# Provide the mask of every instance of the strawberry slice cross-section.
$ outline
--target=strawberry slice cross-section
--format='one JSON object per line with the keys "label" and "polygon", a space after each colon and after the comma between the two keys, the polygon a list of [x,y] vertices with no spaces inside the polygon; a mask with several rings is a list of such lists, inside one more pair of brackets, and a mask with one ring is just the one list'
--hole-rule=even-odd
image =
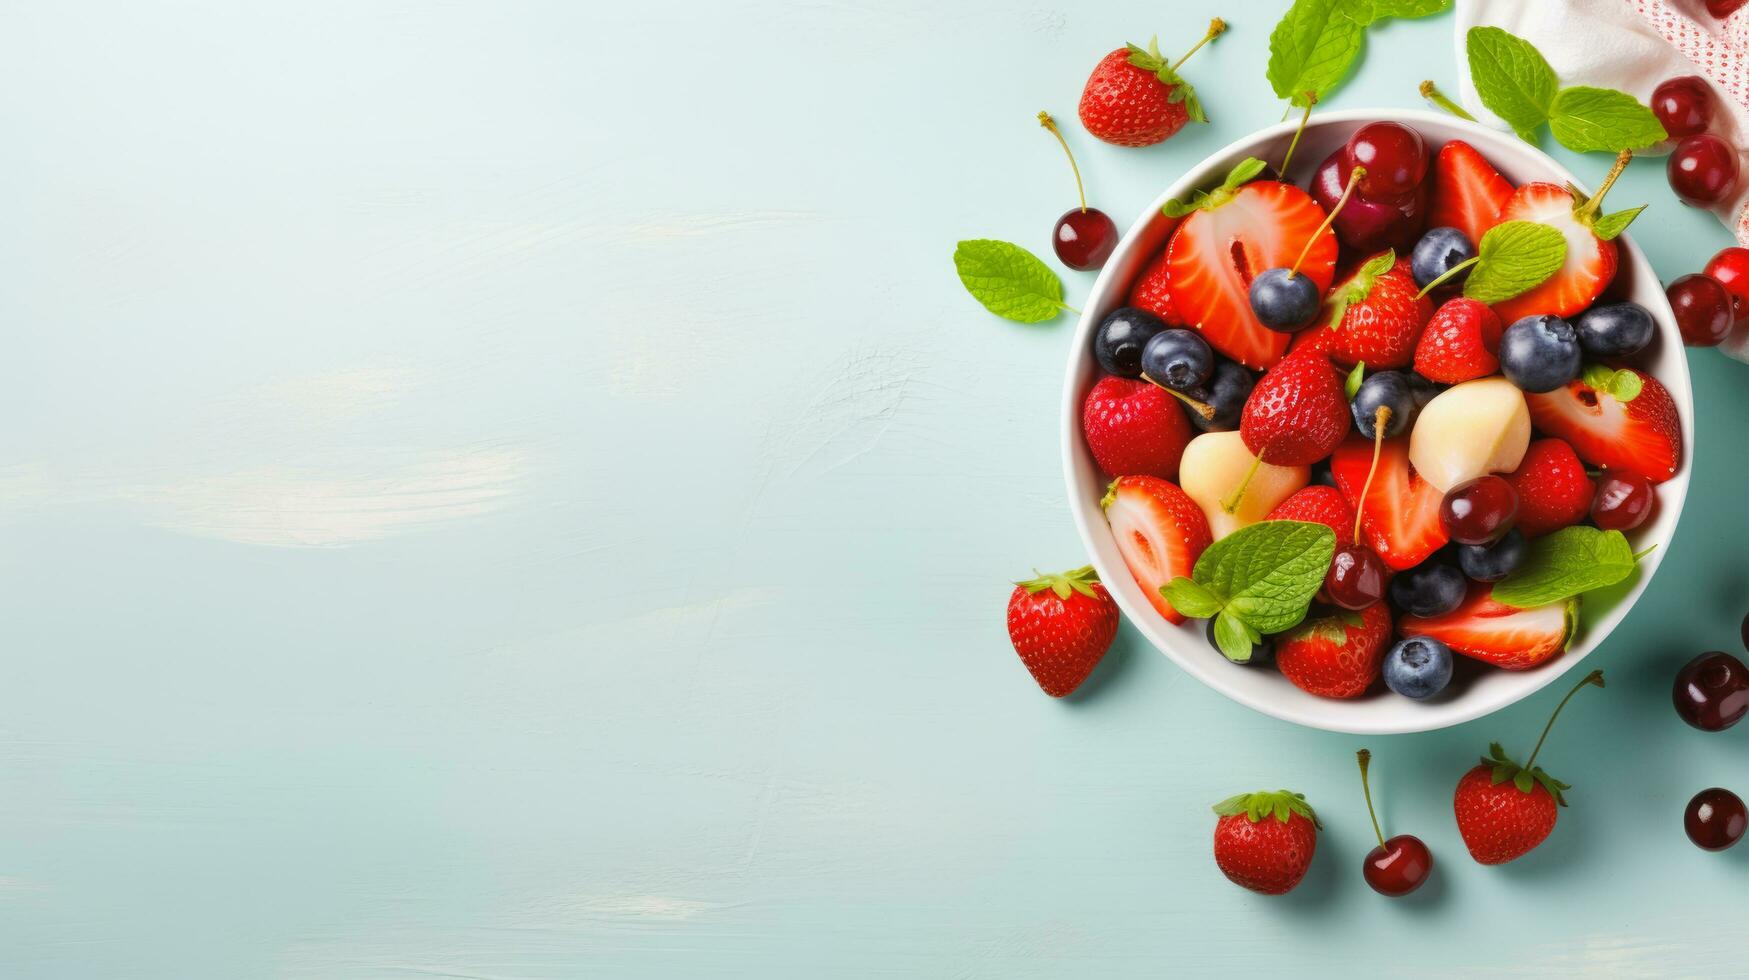
{"label": "strawberry slice cross-section", "polygon": [[1456,609],[1437,617],[1404,617],[1397,625],[1402,636],[1425,636],[1440,640],[1457,653],[1509,670],[1522,670],[1538,666],[1565,650],[1574,632],[1579,599],[1575,598],[1530,608],[1519,608],[1494,601],[1490,584],[1472,583],[1464,600]]}
{"label": "strawberry slice cross-section", "polygon": [[1410,438],[1406,435],[1383,441],[1379,448],[1378,467],[1370,488],[1366,486],[1374,449],[1374,442],[1354,433],[1337,447],[1331,458],[1332,475],[1343,494],[1360,514],[1362,534],[1366,542],[1391,568],[1399,571],[1415,567],[1447,543],[1448,537],[1440,521],[1440,507],[1444,494],[1435,486],[1415,473],[1409,459]]}
{"label": "strawberry slice cross-section", "polygon": [[1181,489],[1167,480],[1146,476],[1124,476],[1113,481],[1102,503],[1117,546],[1131,575],[1156,611],[1172,623],[1182,623],[1185,618],[1162,595],[1160,588],[1176,577],[1189,577],[1201,553],[1212,543],[1211,531],[1201,508]]}

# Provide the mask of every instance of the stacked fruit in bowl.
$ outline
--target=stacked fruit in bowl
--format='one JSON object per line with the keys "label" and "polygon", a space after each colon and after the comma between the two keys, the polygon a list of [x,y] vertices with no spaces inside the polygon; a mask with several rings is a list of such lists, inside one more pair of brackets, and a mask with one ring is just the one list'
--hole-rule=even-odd
{"label": "stacked fruit in bowl", "polygon": [[[1266,711],[1316,725],[1332,719],[1285,704],[1282,687],[1212,673],[1211,662],[1237,675],[1270,665],[1300,692],[1334,700],[1396,692],[1406,706],[1434,708],[1465,696],[1450,679],[1480,672],[1459,662],[1521,672],[1559,659],[1574,640],[1582,591],[1630,579],[1638,554],[1668,538],[1681,497],[1687,373],[1663,352],[1676,331],[1655,280],[1620,234],[1640,209],[1608,213],[1601,204],[1625,157],[1595,194],[1583,194],[1542,154],[1465,124],[1396,112],[1394,120],[1327,117],[1306,131],[1303,147],[1329,147],[1301,187],[1287,159],[1276,169],[1262,159],[1283,142],[1281,130],[1240,142],[1202,168],[1208,175],[1133,228],[1094,291],[1071,373],[1070,484],[1102,481],[1103,537],[1090,516],[1081,523],[1096,556],[1122,560],[1104,579],[1127,573],[1155,616],[1142,629],[1206,681]],[[1325,727],[1407,731],[1474,717],[1552,681],[1558,669],[1535,681],[1501,686],[1472,708],[1438,711],[1439,722],[1340,720]],[[1477,145],[1512,159],[1520,180],[1509,179]],[[1674,393],[1654,372],[1676,373]]]}

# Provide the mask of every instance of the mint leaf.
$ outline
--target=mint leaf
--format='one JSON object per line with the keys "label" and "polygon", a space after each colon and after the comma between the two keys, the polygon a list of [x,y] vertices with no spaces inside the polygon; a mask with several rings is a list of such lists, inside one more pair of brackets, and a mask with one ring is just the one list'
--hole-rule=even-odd
{"label": "mint leaf", "polygon": [[1254,652],[1254,646],[1261,638],[1259,634],[1249,628],[1232,613],[1223,610],[1215,620],[1214,635],[1216,643],[1225,657],[1234,663],[1248,663]]}
{"label": "mint leaf", "polygon": [[1555,97],[1548,115],[1551,130],[1558,141],[1569,149],[1579,152],[1639,149],[1667,139],[1668,134],[1651,110],[1631,96],[1615,90],[1583,86],[1562,88]]}
{"label": "mint leaf", "polygon": [[[1427,16],[1450,9],[1452,0],[1372,0],[1371,8],[1364,23],[1369,25],[1379,20],[1387,18],[1417,18]],[[1361,0],[1355,0],[1355,4],[1359,7]]]}
{"label": "mint leaf", "polygon": [[1478,244],[1477,261],[1464,285],[1463,295],[1484,303],[1496,303],[1523,293],[1545,281],[1563,266],[1567,248],[1565,237],[1556,228],[1529,221],[1508,221],[1489,229]]}
{"label": "mint leaf", "polygon": [[1607,394],[1622,403],[1630,402],[1640,394],[1643,388],[1643,380],[1637,372],[1627,369],[1613,369],[1601,364],[1592,364],[1585,367],[1581,378],[1585,385],[1597,392]]}
{"label": "mint leaf", "polygon": [[1277,97],[1292,100],[1292,105],[1304,107],[1306,91],[1327,93],[1341,83],[1359,54],[1364,40],[1364,23],[1358,22],[1344,9],[1349,0],[1295,0],[1270,35],[1267,77]]}
{"label": "mint leaf", "polygon": [[1053,319],[1064,309],[1062,284],[1054,272],[1030,252],[1014,244],[996,240],[966,240],[958,243],[953,258],[960,280],[973,297],[992,313],[1010,320],[1025,323],[1037,323]]}
{"label": "mint leaf", "polygon": [[1191,579],[1180,576],[1175,578],[1160,588],[1162,596],[1181,614],[1187,617],[1205,619],[1217,616],[1224,604],[1224,597],[1218,595]]}
{"label": "mint leaf", "polygon": [[1345,396],[1349,401],[1353,400],[1364,380],[1365,362],[1360,360],[1347,376],[1344,383]]}
{"label": "mint leaf", "polygon": [[1265,521],[1245,527],[1212,544],[1199,558],[1193,570],[1193,580],[1225,599],[1223,614],[1231,614],[1260,634],[1278,633],[1299,623],[1323,581],[1335,548],[1335,533],[1326,525],[1296,521]]}
{"label": "mint leaf", "polygon": [[1619,236],[1647,206],[1643,205],[1599,217],[1593,222],[1592,231],[1599,239],[1607,241],[1612,240]]}
{"label": "mint leaf", "polygon": [[1492,598],[1500,603],[1521,608],[1532,608],[1567,600],[1592,590],[1616,584],[1629,576],[1635,567],[1635,556],[1621,531],[1605,531],[1577,524],[1535,539],[1523,565],[1493,587]]}
{"label": "mint leaf", "polygon": [[1484,105],[1507,123],[1527,142],[1536,142],[1536,130],[1552,114],[1558,83],[1555,74],[1546,61],[1530,43],[1497,27],[1473,27],[1467,33],[1465,46],[1472,81]]}

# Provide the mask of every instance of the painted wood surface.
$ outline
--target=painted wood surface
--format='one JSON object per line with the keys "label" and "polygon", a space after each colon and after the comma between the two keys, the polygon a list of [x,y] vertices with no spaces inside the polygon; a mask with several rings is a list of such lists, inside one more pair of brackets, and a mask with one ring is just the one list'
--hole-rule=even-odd
{"label": "painted wood surface", "polygon": [[[1236,707],[1192,682],[1128,631],[1083,694],[1049,701],[1015,663],[1001,625],[1008,579],[1083,561],[1063,503],[1055,421],[1068,322],[1023,328],[988,317],[960,290],[948,259],[956,238],[1006,237],[1046,253],[1049,222],[1075,199],[1059,150],[1031,118],[1042,107],[1068,121],[1090,65],[1123,40],[1187,43],[1216,12],[1234,28],[1193,63],[1213,123],[1141,152],[1102,147],[1071,126],[1092,200],[1126,224],[1178,169],[1281,113],[1262,80],[1268,32],[1284,3],[1055,5],[1021,2],[247,2],[10,4],[0,16],[0,111],[7,126],[0,315],[8,326],[0,462],[0,975],[22,978],[1280,975],[1735,972],[1749,853],[1699,853],[1679,829],[1683,802],[1708,784],[1749,790],[1743,738],[1687,731],[1667,704],[1672,670],[1695,651],[1732,647],[1749,594],[1743,551],[1745,368],[1691,352],[1701,410],[1694,489],[1670,559],[1631,620],[1596,657],[1611,685],[1574,704],[1543,760],[1576,788],[1551,842],[1518,866],[1482,870],[1464,856],[1450,816],[1451,787],[1490,739],[1530,742],[1555,693],[1451,732],[1371,740],[1383,820],[1430,842],[1441,868],[1427,895],[1393,905],[1363,888],[1357,863],[1370,844],[1348,737],[1309,733]],[[1306,791],[1329,824],[1310,880],[1288,899],[1264,900],[1221,881],[1207,853],[1215,799],[1276,785]],[[1422,77],[1455,87],[1450,18],[1383,26],[1335,106],[1416,105]],[[1672,199],[1657,160],[1634,164],[1613,199],[1655,205],[1634,231],[1666,278],[1697,269],[1727,236]],[[1559,157],[1594,181],[1607,159]],[[1064,273],[1072,303],[1092,279]]]}

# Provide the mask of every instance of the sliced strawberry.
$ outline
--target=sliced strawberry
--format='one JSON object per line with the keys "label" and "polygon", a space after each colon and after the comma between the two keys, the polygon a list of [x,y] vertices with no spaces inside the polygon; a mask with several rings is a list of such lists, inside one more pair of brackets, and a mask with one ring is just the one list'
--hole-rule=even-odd
{"label": "sliced strawberry", "polygon": [[1436,383],[1454,384],[1494,374],[1499,368],[1497,352],[1503,324],[1492,308],[1474,299],[1456,297],[1443,304],[1432,316],[1422,334],[1415,350],[1414,361],[1415,372]]}
{"label": "sliced strawberry", "polygon": [[1558,438],[1544,438],[1530,442],[1518,468],[1504,477],[1517,490],[1519,505],[1515,526],[1527,537],[1535,537],[1581,522],[1589,513],[1595,489],[1579,457],[1568,443]]}
{"label": "sliced strawberry", "polygon": [[1128,300],[1128,305],[1146,310],[1154,314],[1170,326],[1184,326],[1185,322],[1173,304],[1168,280],[1167,251],[1163,248],[1148,263],[1132,288]]}
{"label": "sliced strawberry", "polygon": [[1502,322],[1508,326],[1522,317],[1541,314],[1571,316],[1589,307],[1613,280],[1618,260],[1616,243],[1598,239],[1587,221],[1581,219],[1574,210],[1584,203],[1567,189],[1555,184],[1537,182],[1524,185],[1515,191],[1501,212],[1500,222],[1523,220],[1547,225],[1560,231],[1566,240],[1567,250],[1564,266],[1541,284],[1524,293],[1493,305]]}
{"label": "sliced strawberry", "polygon": [[1157,611],[1171,623],[1182,623],[1184,619],[1161,594],[1160,588],[1178,576],[1189,577],[1200,554],[1213,542],[1207,519],[1197,504],[1179,487],[1163,479],[1145,476],[1123,476],[1114,481],[1101,502],[1120,552],[1131,575]]}
{"label": "sliced strawberry", "polygon": [[1429,209],[1428,227],[1453,227],[1463,232],[1473,244],[1479,242],[1483,234],[1496,223],[1513,192],[1513,186],[1478,151],[1463,141],[1455,140],[1444,144],[1433,162],[1433,187]]}
{"label": "sliced strawberry", "polygon": [[1353,536],[1355,512],[1345,497],[1334,487],[1322,485],[1311,485],[1298,490],[1268,513],[1265,520],[1291,520],[1320,523],[1333,528],[1339,541],[1347,541]]}
{"label": "sliced strawberry", "polygon": [[1220,352],[1253,369],[1267,369],[1280,360],[1288,347],[1289,335],[1264,328],[1252,312],[1248,292],[1252,278],[1268,269],[1291,266],[1309,241],[1313,243],[1299,269],[1323,291],[1330,286],[1337,254],[1336,236],[1327,229],[1312,240],[1326,213],[1301,189],[1291,184],[1261,179],[1230,191],[1216,191],[1225,197],[1186,216],[1167,245],[1168,284],[1176,311]]}
{"label": "sliced strawberry", "polygon": [[1582,378],[1546,394],[1525,393],[1533,424],[1540,431],[1565,439],[1582,459],[1595,466],[1636,473],[1656,484],[1670,478],[1682,462],[1683,439],[1676,405],[1668,390],[1652,376],[1627,368],[1640,379],[1640,393],[1624,403],[1608,392],[1594,389]]}
{"label": "sliced strawberry", "polygon": [[1413,281],[1409,259],[1394,259],[1386,270],[1375,274],[1371,271],[1391,257],[1383,252],[1360,264],[1348,280],[1335,286],[1331,295],[1346,303],[1341,319],[1331,330],[1329,349],[1332,359],[1350,368],[1363,360],[1370,369],[1393,369],[1410,365],[1419,338],[1432,312],[1431,300],[1418,296],[1419,288]]}
{"label": "sliced strawberry", "polygon": [[1367,544],[1392,568],[1399,571],[1416,566],[1448,542],[1440,520],[1441,491],[1415,473],[1409,461],[1409,436],[1385,440],[1380,448],[1378,468],[1363,504],[1361,498],[1372,462],[1373,442],[1355,433],[1337,447],[1331,458],[1332,473],[1343,496],[1361,512],[1362,532]]}
{"label": "sliced strawberry", "polygon": [[1464,601],[1449,613],[1432,618],[1404,617],[1397,625],[1402,636],[1428,636],[1446,643],[1454,652],[1509,670],[1522,670],[1540,665],[1565,649],[1575,629],[1578,598],[1527,609],[1522,609],[1496,602],[1491,598],[1492,584],[1472,583]]}
{"label": "sliced strawberry", "polygon": [[1316,696],[1341,699],[1359,697],[1379,678],[1382,661],[1391,639],[1391,617],[1385,602],[1375,602],[1361,612],[1334,611],[1313,617],[1276,639],[1276,659],[1278,670],[1294,685]]}

